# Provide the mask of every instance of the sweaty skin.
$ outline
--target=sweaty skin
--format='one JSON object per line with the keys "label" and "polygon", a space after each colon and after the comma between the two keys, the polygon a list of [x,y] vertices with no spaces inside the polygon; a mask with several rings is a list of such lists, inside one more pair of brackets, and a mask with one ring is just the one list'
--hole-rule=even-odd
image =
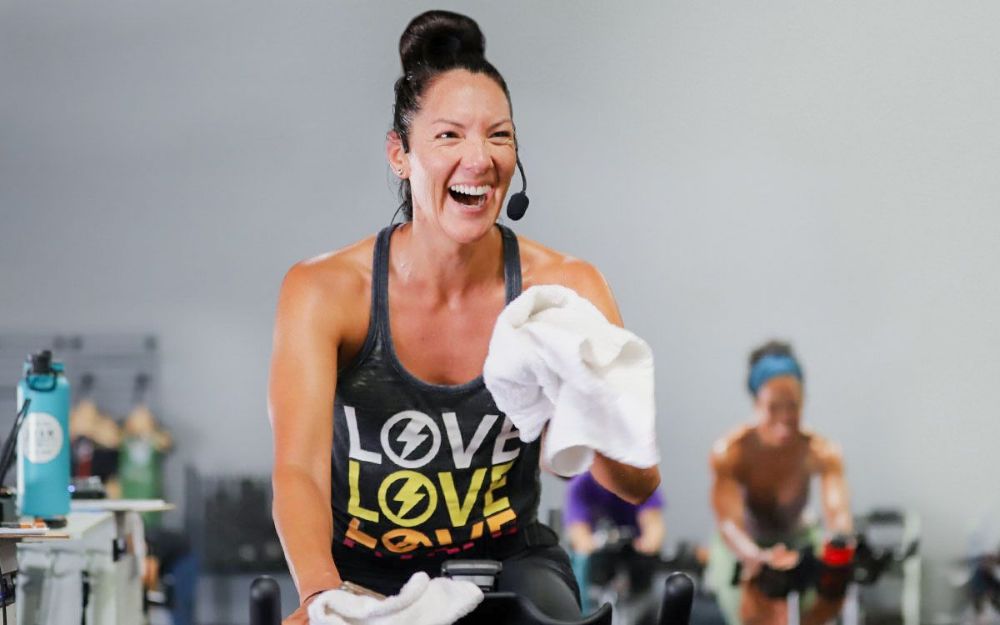
{"label": "sweaty skin", "polygon": [[[713,478],[711,497],[720,534],[743,564],[741,619],[745,625],[782,625],[787,622],[785,600],[767,598],[750,581],[765,563],[774,568],[789,569],[797,564],[798,554],[780,542],[765,550],[758,543],[774,543],[778,537],[793,535],[803,527],[802,512],[808,500],[809,484],[814,476],[819,477],[824,522],[827,532],[851,534],[852,520],[841,452],[837,446],[819,435],[800,428],[801,384],[789,375],[768,381],[755,400],[757,423],[740,427],[716,442],[709,457]],[[820,598],[803,617],[804,625],[818,625],[834,617],[844,602]]]}

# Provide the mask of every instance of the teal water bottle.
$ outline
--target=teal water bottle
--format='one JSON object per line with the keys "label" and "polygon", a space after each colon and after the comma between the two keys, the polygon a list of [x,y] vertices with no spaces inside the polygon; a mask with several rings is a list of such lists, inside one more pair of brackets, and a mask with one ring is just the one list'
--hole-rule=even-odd
{"label": "teal water bottle", "polygon": [[65,377],[62,363],[53,362],[51,352],[47,350],[29,356],[24,366],[24,376],[18,385],[17,394],[18,407],[22,406],[25,399],[30,399],[29,411],[18,434],[17,445],[17,507],[21,515],[45,518],[56,518],[68,514],[70,505],[70,452],[69,429],[70,387]]}

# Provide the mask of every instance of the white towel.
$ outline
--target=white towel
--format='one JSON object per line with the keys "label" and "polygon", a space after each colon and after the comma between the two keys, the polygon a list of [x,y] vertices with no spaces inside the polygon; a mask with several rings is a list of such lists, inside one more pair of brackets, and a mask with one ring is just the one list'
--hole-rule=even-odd
{"label": "white towel", "polygon": [[484,380],[497,405],[519,430],[521,441],[535,441],[548,421],[544,459],[555,473],[566,476],[582,473],[591,465],[595,450],[616,461],[645,469],[660,462],[656,444],[653,360],[651,349],[640,337],[609,322],[593,304],[562,285],[541,285],[527,289],[501,312],[493,332],[484,369]]}
{"label": "white towel", "polygon": [[483,599],[483,591],[472,582],[441,577],[430,579],[425,572],[417,572],[407,581],[398,594],[382,599],[355,594],[344,590],[331,590],[319,595],[309,606],[310,625],[450,625],[473,610]]}

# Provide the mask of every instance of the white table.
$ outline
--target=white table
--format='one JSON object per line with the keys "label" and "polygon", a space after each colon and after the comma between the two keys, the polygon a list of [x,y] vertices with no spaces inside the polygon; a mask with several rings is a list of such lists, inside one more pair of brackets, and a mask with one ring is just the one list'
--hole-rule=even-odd
{"label": "white table", "polygon": [[[128,616],[125,620],[107,621],[131,625],[136,621],[131,620],[132,615],[142,614],[143,598],[142,580],[147,552],[145,538],[145,533],[140,514],[148,512],[162,512],[172,510],[175,506],[160,499],[98,499],[90,500],[83,499],[71,501],[71,513],[111,512],[114,516],[115,528],[115,548],[122,562],[115,570],[115,587],[120,591],[115,593],[116,614]],[[95,621],[102,624],[106,621]]]}
{"label": "white table", "polygon": [[[18,625],[78,625],[82,622],[94,625],[132,625],[142,622],[143,589],[142,580],[145,552],[145,541],[140,512],[170,510],[173,506],[160,500],[74,500],[63,532],[69,537],[66,541],[51,544],[25,543],[18,545],[17,556],[20,565],[18,611]],[[89,588],[89,596],[84,596],[85,580]]]}
{"label": "white table", "polygon": [[17,544],[23,541],[37,541],[69,538],[67,534],[60,532],[43,529],[0,528],[0,617],[7,623],[17,623],[16,599],[15,588],[18,571]]}

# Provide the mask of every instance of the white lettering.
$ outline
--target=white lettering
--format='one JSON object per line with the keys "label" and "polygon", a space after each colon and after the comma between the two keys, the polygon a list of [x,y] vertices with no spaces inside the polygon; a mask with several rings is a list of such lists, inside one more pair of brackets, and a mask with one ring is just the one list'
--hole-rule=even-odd
{"label": "white lettering", "polygon": [[455,412],[447,412],[442,414],[445,425],[445,429],[451,446],[455,467],[459,469],[469,468],[474,455],[481,446],[493,424],[497,419],[499,415],[488,414],[484,416],[467,448],[463,448],[461,432]]}
{"label": "white lettering", "polygon": [[355,410],[353,407],[344,405],[345,418],[347,423],[349,439],[349,457],[361,461],[377,464],[381,464],[382,459],[379,453],[363,450],[362,451]]}
{"label": "white lettering", "polygon": [[[384,452],[392,461],[403,468],[412,469],[420,468],[427,465],[439,451],[441,442],[441,435],[439,427],[429,416],[421,412],[413,410],[408,410],[397,413],[383,425],[381,433],[381,443]],[[396,437],[396,441],[403,443],[402,453],[397,454],[389,442],[389,435],[392,428],[395,424],[405,419],[410,421]],[[433,440],[429,450],[420,458],[411,460],[407,457],[428,437],[423,431],[425,427],[429,429]]]}
{"label": "white lettering", "polygon": [[515,429],[514,425],[506,415],[500,431],[495,440],[492,462],[495,465],[513,460],[518,457],[520,450],[520,445],[513,449],[509,450],[504,449],[508,440],[519,440],[519,432]]}

